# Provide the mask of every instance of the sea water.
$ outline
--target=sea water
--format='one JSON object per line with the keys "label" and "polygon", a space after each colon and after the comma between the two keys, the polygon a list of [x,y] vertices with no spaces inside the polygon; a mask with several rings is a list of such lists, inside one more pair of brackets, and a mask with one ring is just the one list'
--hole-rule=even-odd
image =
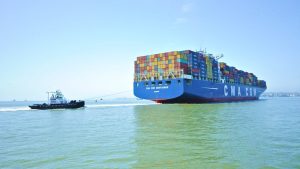
{"label": "sea water", "polygon": [[117,168],[242,168],[251,169],[282,168],[286,169],[293,168],[300,168],[300,98],[265,98],[257,101],[209,104],[169,104],[165,105],[142,101],[126,102],[107,102],[87,103],[85,108],[70,110],[30,110],[27,106],[31,102],[0,102],[0,168]]}

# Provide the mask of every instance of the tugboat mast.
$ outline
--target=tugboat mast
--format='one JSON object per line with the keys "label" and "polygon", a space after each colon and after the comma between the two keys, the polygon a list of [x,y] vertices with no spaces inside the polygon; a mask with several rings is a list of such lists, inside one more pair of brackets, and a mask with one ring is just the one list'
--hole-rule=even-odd
{"label": "tugboat mast", "polygon": [[50,91],[47,92],[48,96],[48,104],[52,103],[50,101],[50,94],[53,94],[57,92],[50,92],[52,91],[48,92]]}

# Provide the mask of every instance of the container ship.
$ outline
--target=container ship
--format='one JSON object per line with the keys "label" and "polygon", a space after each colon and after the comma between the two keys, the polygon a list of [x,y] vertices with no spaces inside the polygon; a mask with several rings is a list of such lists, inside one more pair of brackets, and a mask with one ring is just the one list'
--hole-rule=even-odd
{"label": "container ship", "polygon": [[196,103],[219,102],[225,102],[251,100],[257,100],[260,96],[267,88],[265,80],[260,80],[252,73],[240,70],[223,62],[218,61],[222,56],[215,56],[204,51],[199,51],[195,52],[190,50],[185,50],[183,51],[175,51],[137,57],[134,63],[134,95],[141,99],[145,99],[154,101],[158,103]]}

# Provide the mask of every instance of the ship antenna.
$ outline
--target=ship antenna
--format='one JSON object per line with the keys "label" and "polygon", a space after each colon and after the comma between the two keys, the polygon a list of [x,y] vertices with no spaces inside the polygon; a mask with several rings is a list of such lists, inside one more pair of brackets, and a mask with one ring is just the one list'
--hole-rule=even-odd
{"label": "ship antenna", "polygon": [[222,54],[217,56],[216,55],[215,59],[218,60],[224,57],[224,55]]}

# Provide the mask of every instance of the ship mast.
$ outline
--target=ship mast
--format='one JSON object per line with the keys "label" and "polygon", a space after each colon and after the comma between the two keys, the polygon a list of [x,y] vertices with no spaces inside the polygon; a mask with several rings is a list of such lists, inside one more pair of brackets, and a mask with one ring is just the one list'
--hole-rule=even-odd
{"label": "ship mast", "polygon": [[57,93],[55,92],[50,92],[48,91],[46,92],[48,96],[48,104],[50,104],[50,94]]}
{"label": "ship mast", "polygon": [[[223,84],[225,81],[225,79],[223,78],[221,78],[221,74],[220,65],[218,61],[218,69],[219,81],[220,79]],[[215,56],[215,60],[217,60],[217,61],[225,56],[222,54],[219,55]]]}

